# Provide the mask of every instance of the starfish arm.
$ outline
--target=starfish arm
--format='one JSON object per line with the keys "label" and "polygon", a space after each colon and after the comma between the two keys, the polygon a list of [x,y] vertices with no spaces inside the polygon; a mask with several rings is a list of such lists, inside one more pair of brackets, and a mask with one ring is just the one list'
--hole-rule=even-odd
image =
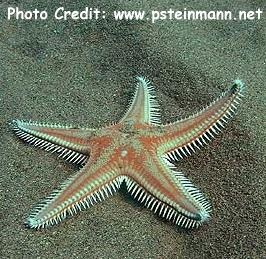
{"label": "starfish arm", "polygon": [[128,110],[120,122],[124,122],[125,121],[137,123],[160,124],[160,112],[159,105],[155,99],[154,90],[153,86],[152,85],[151,86],[149,81],[142,77],[137,77],[138,82],[137,85],[134,97],[130,106]]}
{"label": "starfish arm", "polygon": [[71,126],[52,125],[48,124],[44,124],[33,122],[26,122],[19,120],[12,120],[12,127],[15,133],[18,137],[26,142],[35,146],[49,151],[58,153],[60,157],[62,157],[68,161],[73,163],[82,164],[87,160],[89,153],[88,146],[89,138],[93,135],[94,131],[93,129],[85,129],[75,128]]}
{"label": "starfish arm", "polygon": [[177,161],[190,155],[213,138],[219,133],[228,121],[234,115],[242,95],[244,89],[244,85],[240,80],[236,80],[230,89],[225,92],[215,101],[198,113],[186,119],[167,125],[163,126],[164,136],[160,137],[158,141],[159,143],[158,153],[166,158],[170,161]]}
{"label": "starfish arm", "polygon": [[123,179],[123,177],[118,175],[116,168],[112,165],[108,164],[101,166],[101,163],[90,163],[91,159],[84,167],[73,176],[66,180],[63,184],[41,203],[35,207],[27,219],[25,223],[29,228],[36,228],[36,229],[48,227],[58,223],[65,219],[67,216],[75,214],[82,210],[90,207],[112,195],[118,190]]}
{"label": "starfish arm", "polygon": [[182,227],[189,228],[197,227],[210,218],[211,207],[208,201],[203,196],[199,190],[180,172],[177,171],[173,164],[163,159],[158,159],[151,158],[144,161],[150,161],[143,169],[139,166],[132,167],[128,175],[125,179],[127,186],[129,192],[142,203],[156,213]]}

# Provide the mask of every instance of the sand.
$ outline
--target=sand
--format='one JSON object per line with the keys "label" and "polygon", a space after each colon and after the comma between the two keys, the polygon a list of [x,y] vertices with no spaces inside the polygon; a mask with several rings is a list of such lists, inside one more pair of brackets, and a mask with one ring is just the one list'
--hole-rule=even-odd
{"label": "sand", "polygon": [[[22,5],[22,1],[3,1],[0,5],[0,128],[2,139],[0,143],[1,165],[0,187],[1,258],[265,258],[265,239],[265,168],[265,72],[266,34],[265,18],[259,21],[164,21],[153,24],[145,21],[117,22],[110,18],[99,21],[56,21],[52,19],[45,21],[7,21],[6,10],[9,5],[27,8],[46,8],[46,1],[29,1]],[[150,79],[156,87],[157,96],[161,106],[164,123],[195,113],[213,100],[237,78],[242,79],[247,87],[246,96],[235,119],[230,123],[224,132],[201,151],[180,163],[180,170],[200,188],[212,203],[213,211],[211,220],[198,229],[190,231],[183,230],[160,218],[134,201],[123,192],[49,229],[38,231],[25,228],[23,222],[33,206],[46,196],[77,169],[51,154],[25,145],[14,136],[8,124],[14,118],[93,127],[98,127],[117,121],[124,113],[134,89],[135,79],[140,74]],[[98,7],[110,12],[117,9],[155,9],[182,8],[226,10],[256,10],[260,5],[238,0],[234,4],[229,1],[210,1],[200,5],[189,1],[185,4],[168,1],[139,1],[134,4],[129,1],[115,1],[111,4],[98,1],[90,1],[90,7]],[[64,7],[78,10],[89,4],[86,0],[75,3],[65,1]],[[50,12],[62,5],[59,1],[53,1],[46,9]]]}

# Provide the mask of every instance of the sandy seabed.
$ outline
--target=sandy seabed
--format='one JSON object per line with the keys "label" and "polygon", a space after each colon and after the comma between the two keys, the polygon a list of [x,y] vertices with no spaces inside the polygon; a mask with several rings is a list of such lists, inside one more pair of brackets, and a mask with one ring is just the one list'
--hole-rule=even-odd
{"label": "sandy seabed", "polygon": [[[265,19],[244,22],[232,21],[164,21],[153,24],[146,21],[118,22],[108,18],[100,21],[58,21],[51,19],[44,21],[8,21],[4,11],[11,3],[3,0],[0,11],[1,26],[0,31],[0,84],[1,176],[1,258],[216,258],[265,258],[265,241],[265,190],[265,122],[266,42]],[[13,118],[95,127],[99,127],[116,121],[123,115],[134,89],[135,79],[139,75],[147,76],[154,84],[161,107],[164,122],[169,122],[196,112],[212,101],[237,78],[242,79],[247,87],[246,95],[235,118],[221,135],[201,151],[180,163],[180,170],[200,188],[213,204],[212,219],[197,230],[185,231],[158,217],[140,205],[123,192],[47,230],[37,231],[25,228],[23,221],[30,211],[31,207],[46,196],[77,169],[52,155],[22,144],[12,133],[8,124]],[[115,1],[111,4],[93,0],[91,5],[110,11],[120,9],[166,9],[173,5],[172,1],[143,1],[134,4],[129,1]],[[211,1],[204,4],[176,3],[176,8],[247,10],[254,10],[262,6],[238,0],[234,4],[229,1]],[[51,11],[61,5],[59,1],[54,1],[47,6],[47,1],[15,1],[16,5],[22,8],[44,8]],[[88,4],[85,0],[75,4],[65,0],[64,6],[70,9],[81,9]]]}

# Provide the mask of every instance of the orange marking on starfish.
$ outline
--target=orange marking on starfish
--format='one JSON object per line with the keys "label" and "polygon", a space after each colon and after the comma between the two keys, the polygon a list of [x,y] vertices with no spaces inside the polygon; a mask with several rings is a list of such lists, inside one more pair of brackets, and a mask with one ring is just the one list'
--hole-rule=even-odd
{"label": "orange marking on starfish", "polygon": [[153,88],[148,81],[143,78],[139,77],[136,92],[130,107],[122,119],[116,124],[100,129],[79,128],[70,126],[52,125],[14,120],[12,125],[15,132],[21,139],[33,145],[58,154],[69,162],[85,165],[76,174],[68,179],[55,191],[39,205],[37,205],[26,221],[26,225],[32,228],[40,228],[53,225],[81,210],[90,207],[116,192],[120,187],[121,183],[125,182],[130,193],[148,208],[178,225],[188,228],[197,227],[210,218],[211,206],[201,193],[182,173],[177,170],[176,162],[194,152],[218,134],[236,110],[244,87],[242,81],[236,80],[231,88],[225,92],[214,102],[200,112],[188,118],[165,125],[161,124],[159,106],[155,98]]}

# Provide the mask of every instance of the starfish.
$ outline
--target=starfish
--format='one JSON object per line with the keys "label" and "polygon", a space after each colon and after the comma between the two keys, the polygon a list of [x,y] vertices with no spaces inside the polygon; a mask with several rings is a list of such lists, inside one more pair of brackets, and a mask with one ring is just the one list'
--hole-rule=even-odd
{"label": "starfish", "polygon": [[219,133],[235,112],[242,96],[244,85],[240,80],[235,80],[232,86],[217,99],[199,112],[189,117],[167,124],[161,124],[159,105],[155,97],[154,88],[149,81],[139,76],[134,97],[128,110],[119,122],[99,129],[64,126],[57,124],[44,124],[30,121],[12,120],[12,127],[17,136],[26,142],[40,148],[56,153],[61,157],[72,163],[81,165],[80,170],[66,181],[40,204],[35,207],[25,222],[27,227],[39,229],[57,224],[67,217],[92,206],[117,192],[123,182],[126,184],[127,189],[137,200],[156,213],[179,226],[186,228],[194,228],[199,226],[210,218],[211,206],[209,202],[198,189],[185,177],[183,173],[178,171],[177,162],[200,149]]}

